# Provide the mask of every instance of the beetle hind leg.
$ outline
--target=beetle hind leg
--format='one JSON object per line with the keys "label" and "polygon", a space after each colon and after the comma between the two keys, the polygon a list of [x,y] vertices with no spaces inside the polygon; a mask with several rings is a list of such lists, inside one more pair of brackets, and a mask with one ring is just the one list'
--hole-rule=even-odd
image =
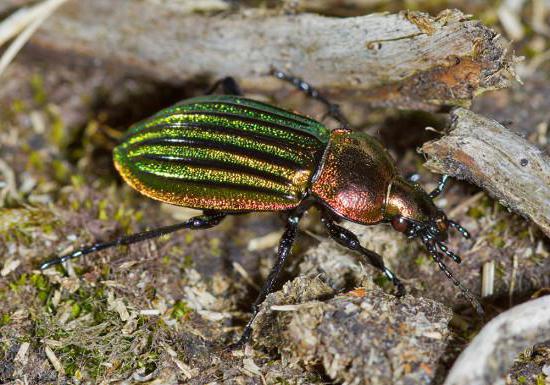
{"label": "beetle hind leg", "polygon": [[84,247],[65,255],[43,262],[40,266],[40,270],[44,270],[52,266],[63,263],[69,260],[81,257],[102,250],[120,245],[128,245],[157,237],[183,229],[205,229],[213,227],[220,223],[221,221],[229,213],[217,212],[204,212],[203,215],[197,216],[178,224],[162,227],[126,236],[120,237],[108,242],[100,242]]}
{"label": "beetle hind leg", "polygon": [[281,71],[274,69],[272,71],[272,75],[281,80],[288,82],[310,97],[324,104],[327,108],[327,112],[326,116],[330,116],[341,124],[342,128],[349,129],[350,125],[348,120],[342,113],[338,104],[332,102],[323,95],[315,88],[300,78],[292,76]]}
{"label": "beetle hind leg", "polygon": [[402,297],[405,293],[405,287],[394,273],[385,266],[383,259],[380,255],[363,247],[360,243],[356,235],[350,231],[338,225],[327,215],[323,215],[322,220],[330,235],[337,243],[351,250],[358,252],[366,262],[380,270],[394,285],[396,289],[396,297]]}

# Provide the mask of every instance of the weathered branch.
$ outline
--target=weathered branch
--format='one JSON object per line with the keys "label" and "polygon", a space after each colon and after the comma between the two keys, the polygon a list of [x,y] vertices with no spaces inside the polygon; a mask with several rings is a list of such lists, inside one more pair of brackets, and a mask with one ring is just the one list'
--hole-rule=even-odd
{"label": "weathered branch", "polygon": [[445,173],[458,178],[467,180],[483,188],[504,205],[514,211],[529,218],[541,228],[550,237],[550,158],[542,151],[495,121],[478,115],[466,109],[458,108],[452,112],[450,132],[439,140],[426,143],[421,150],[430,157],[425,166],[436,172]]}
{"label": "weathered branch", "polygon": [[515,358],[525,349],[547,340],[550,333],[550,297],[546,296],[527,302],[511,309],[501,314],[485,326],[468,347],[460,356],[454,365],[446,380],[444,385],[476,385],[503,384],[505,380],[504,376],[512,365]]}
{"label": "weathered branch", "polygon": [[422,13],[376,14],[352,18],[333,18],[310,14],[284,15],[264,10],[250,10],[240,13],[204,14],[192,13],[186,8],[177,8],[175,1],[156,2],[119,0],[114,8],[110,0],[96,0],[68,3],[44,26],[34,39],[34,44],[54,50],[81,53],[138,68],[159,79],[173,81],[182,81],[205,75],[215,78],[230,75],[241,79],[247,89],[271,89],[276,80],[266,81],[265,75],[274,67],[287,70],[332,93],[377,105],[413,108],[434,108],[441,105],[468,105],[472,97],[488,89],[502,88],[508,85],[507,75],[513,60],[506,52],[506,42],[491,30],[457,10],[447,11],[434,18]]}

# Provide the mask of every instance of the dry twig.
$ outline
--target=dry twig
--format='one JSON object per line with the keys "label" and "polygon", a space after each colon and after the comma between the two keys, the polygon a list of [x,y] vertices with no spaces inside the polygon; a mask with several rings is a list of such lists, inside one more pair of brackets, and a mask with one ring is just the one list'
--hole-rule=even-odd
{"label": "dry twig", "polygon": [[440,105],[468,105],[472,97],[486,90],[505,87],[508,83],[507,76],[514,59],[506,54],[506,42],[487,27],[456,10],[448,10],[435,17],[416,12],[403,12],[396,14],[375,14],[352,18],[333,18],[310,14],[282,15],[276,12],[256,9],[239,13],[199,14],[175,7],[175,1],[153,2],[120,0],[114,8],[110,0],[68,3],[46,24],[34,41],[39,46],[64,52],[84,53],[145,71],[157,79],[172,81],[183,81],[201,76],[221,77],[230,75],[240,78],[247,89],[265,90],[279,83],[266,81],[265,77],[273,67],[289,71],[325,90],[353,99],[378,105],[414,108],[433,108]]}
{"label": "dry twig", "polygon": [[451,126],[448,134],[438,140],[426,143],[421,150],[430,157],[425,166],[435,172],[444,173],[462,179],[468,180],[484,189],[508,208],[532,220],[550,237],[550,159],[545,153],[522,138],[495,121],[478,115],[466,109],[458,108],[451,113]]}

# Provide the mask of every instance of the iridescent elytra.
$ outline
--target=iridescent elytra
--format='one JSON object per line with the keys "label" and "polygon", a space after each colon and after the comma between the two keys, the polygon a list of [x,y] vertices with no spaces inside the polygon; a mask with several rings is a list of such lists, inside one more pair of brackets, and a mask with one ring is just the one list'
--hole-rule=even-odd
{"label": "iridescent elytra", "polygon": [[271,291],[295,240],[299,222],[305,211],[314,206],[320,208],[322,221],[331,237],[340,244],[354,251],[366,262],[380,270],[396,287],[398,296],[404,295],[404,288],[396,275],[385,266],[381,256],[361,246],[356,235],[337,224],[343,220],[366,225],[390,223],[394,229],[411,238],[419,238],[439,267],[463,293],[478,311],[482,311],[479,301],[451,273],[443,261],[446,256],[460,264],[460,257],[448,249],[445,243],[449,227],[453,227],[468,239],[469,233],[456,222],[450,220],[432,201],[442,192],[448,178],[444,175],[437,188],[428,194],[418,185],[399,175],[395,163],[384,147],[374,138],[364,133],[352,131],[337,105],[330,102],[314,88],[300,79],[275,70],[275,77],[289,82],[327,106],[329,115],[340,123],[340,129],[331,130],[316,120],[267,104],[242,97],[238,86],[232,78],[225,78],[216,84],[223,86],[226,95],[208,95],[184,100],[131,127],[113,153],[114,165],[124,180],[142,194],[163,202],[202,210],[203,214],[181,223],[122,237],[109,242],[97,243],[43,263],[41,269],[120,244],[127,245],[182,229],[203,229],[215,226],[226,216],[262,211],[283,212],[286,217],[286,227],[278,248],[278,258],[252,308],[252,316],[235,348],[247,342],[251,334],[251,327],[259,306]]}

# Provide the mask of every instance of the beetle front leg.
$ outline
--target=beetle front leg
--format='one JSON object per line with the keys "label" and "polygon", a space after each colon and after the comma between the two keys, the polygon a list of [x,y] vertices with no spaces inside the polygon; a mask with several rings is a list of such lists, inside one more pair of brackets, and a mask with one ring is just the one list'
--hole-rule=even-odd
{"label": "beetle front leg", "polygon": [[287,220],[285,231],[280,241],[278,249],[278,256],[277,260],[269,274],[267,279],[262,288],[252,307],[252,315],[245,328],[238,342],[229,346],[228,349],[231,350],[240,348],[250,340],[252,329],[252,325],[258,313],[260,305],[273,290],[274,285],[290,252],[296,237],[299,222],[303,213],[301,210],[290,214]]}
{"label": "beetle front leg", "polygon": [[273,76],[281,80],[288,82],[303,92],[310,97],[317,100],[326,106],[328,111],[326,115],[330,116],[341,124],[342,128],[349,129],[350,125],[346,117],[342,113],[338,104],[332,103],[315,88],[313,86],[301,79],[287,74],[281,71],[274,69],[272,72]]}
{"label": "beetle front leg", "polygon": [[396,295],[401,298],[405,293],[405,288],[401,282],[394,273],[385,266],[383,259],[380,255],[363,247],[360,243],[356,235],[350,231],[336,224],[330,217],[323,215],[322,220],[330,235],[337,243],[349,249],[360,253],[361,256],[364,257],[364,261],[375,267],[384,273],[384,274],[394,285],[397,291]]}
{"label": "beetle front leg", "polygon": [[63,263],[71,259],[76,258],[102,250],[120,245],[128,245],[157,237],[183,229],[206,229],[218,225],[224,217],[229,213],[218,212],[214,213],[205,213],[202,215],[194,217],[182,223],[163,227],[126,236],[120,237],[112,241],[95,243],[91,245],[77,250],[69,254],[49,260],[41,264],[39,268],[43,270],[55,265]]}

